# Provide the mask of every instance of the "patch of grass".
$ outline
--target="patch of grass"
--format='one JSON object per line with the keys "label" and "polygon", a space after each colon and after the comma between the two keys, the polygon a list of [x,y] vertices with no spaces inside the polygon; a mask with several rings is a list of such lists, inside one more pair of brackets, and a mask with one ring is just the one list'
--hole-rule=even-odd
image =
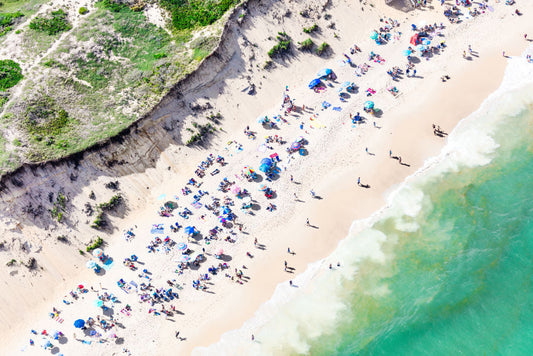
{"label": "patch of grass", "polygon": [[316,49],[316,54],[320,56],[326,52],[329,48],[330,47],[328,43],[324,42]]}
{"label": "patch of grass", "polygon": [[50,17],[42,17],[38,16],[31,20],[29,27],[30,29],[38,31],[47,33],[49,35],[54,35],[66,31],[71,30],[72,26],[67,18],[67,14],[61,9],[51,12]]}
{"label": "patch of grass", "polygon": [[79,11],[78,11],[80,15],[84,15],[90,11],[85,7],[80,7]]}
{"label": "patch of grass", "polygon": [[240,0],[220,0],[216,1],[196,0],[160,0],[159,2],[161,6],[171,13],[171,22],[174,29],[179,31],[182,30],[191,29],[200,26],[206,26],[211,24],[218,20],[230,7],[238,3]]}
{"label": "patch of grass", "polygon": [[312,38],[309,38],[299,43],[299,49],[303,51],[311,51],[314,45],[314,42],[310,39]]}
{"label": "patch of grass", "polygon": [[56,200],[53,204],[53,208],[49,210],[50,213],[52,217],[53,218],[57,219],[58,222],[61,222],[63,216],[65,211],[66,211],[66,204],[67,198],[60,192],[59,192],[56,198]]}
{"label": "patch of grass", "polygon": [[193,59],[197,61],[201,61],[203,59],[208,56],[215,47],[218,41],[217,37],[200,37],[192,41],[190,45],[193,50]]}
{"label": "patch of grass", "polygon": [[94,221],[92,222],[91,227],[92,228],[97,229],[97,230],[102,228],[106,226],[107,225],[107,221],[105,219],[104,213],[103,211],[99,211],[96,216]]}
{"label": "patch of grass", "polygon": [[11,13],[0,13],[0,37],[5,35],[10,31],[12,30],[18,19],[24,16],[23,12],[18,11],[17,12]]}
{"label": "patch of grass", "polygon": [[104,242],[104,240],[98,236],[97,235],[96,240],[90,242],[88,246],[86,248],[86,252],[91,252],[96,249],[100,247],[101,247]]}
{"label": "patch of grass", "polygon": [[14,146],[19,147],[22,145],[21,141],[18,139],[14,139],[12,143]]}
{"label": "patch of grass", "polygon": [[307,28],[304,27],[303,30],[304,33],[308,33],[309,34],[318,30],[318,25],[316,23],[311,26]]}
{"label": "patch of grass", "polygon": [[276,38],[278,42],[276,45],[271,48],[268,52],[268,56],[271,58],[277,57],[287,53],[290,52],[291,38],[284,32],[278,32],[278,34]]}
{"label": "patch of grass", "polygon": [[9,59],[4,60],[0,60],[0,91],[4,91],[14,86],[23,78],[22,71],[18,63]]}
{"label": "patch of grass", "polygon": [[119,194],[115,194],[109,201],[109,202],[100,203],[98,207],[102,210],[105,211],[109,211],[114,209],[123,202],[123,197]]}

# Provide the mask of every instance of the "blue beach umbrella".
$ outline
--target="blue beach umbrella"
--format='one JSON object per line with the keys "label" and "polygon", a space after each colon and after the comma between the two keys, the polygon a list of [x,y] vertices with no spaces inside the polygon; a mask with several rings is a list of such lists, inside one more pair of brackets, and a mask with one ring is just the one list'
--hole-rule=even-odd
{"label": "blue beach umbrella", "polygon": [[407,57],[408,55],[409,57],[412,53],[412,51],[408,49],[407,49],[403,51],[402,54]]}
{"label": "blue beach umbrella", "polygon": [[195,227],[193,226],[187,226],[184,230],[186,234],[194,234],[196,231]]}
{"label": "blue beach umbrella", "polygon": [[312,89],[321,84],[321,80],[317,78],[318,79],[313,79],[309,84],[309,89]]}
{"label": "blue beach umbrella", "polygon": [[325,68],[321,70],[317,73],[317,77],[322,78],[320,77],[324,77],[332,73],[332,70],[328,68]]}
{"label": "blue beach umbrella", "polygon": [[77,328],[81,328],[85,325],[85,321],[82,319],[78,319],[74,322],[74,326]]}
{"label": "blue beach umbrella", "polygon": [[261,116],[257,118],[257,122],[261,124],[265,123],[267,118],[265,117],[267,116]]}
{"label": "blue beach umbrella", "polygon": [[367,109],[372,109],[374,106],[374,102],[372,101],[366,101],[364,104],[364,108]]}
{"label": "blue beach umbrella", "polygon": [[261,164],[259,168],[260,171],[266,173],[270,170],[270,166],[269,166],[265,164]]}
{"label": "blue beach umbrella", "polygon": [[379,36],[377,32],[375,31],[373,31],[370,36],[370,37],[372,40],[376,40]]}

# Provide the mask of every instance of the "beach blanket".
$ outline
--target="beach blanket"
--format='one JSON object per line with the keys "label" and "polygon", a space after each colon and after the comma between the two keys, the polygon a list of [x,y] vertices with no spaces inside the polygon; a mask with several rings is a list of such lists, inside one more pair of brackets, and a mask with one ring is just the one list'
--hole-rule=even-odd
{"label": "beach blanket", "polygon": [[198,202],[194,202],[190,204],[197,209],[201,208],[202,207],[202,203]]}
{"label": "beach blanket", "polygon": [[59,323],[63,323],[64,319],[58,316],[53,319]]}
{"label": "beach blanket", "polygon": [[322,104],[322,107],[325,109],[330,107],[332,105],[326,101],[325,100]]}
{"label": "beach blanket", "polygon": [[332,110],[339,111],[343,110],[340,108],[342,107],[333,107]]}
{"label": "beach blanket", "polygon": [[150,232],[153,234],[165,233],[164,232],[164,228],[163,224],[154,224],[152,227]]}

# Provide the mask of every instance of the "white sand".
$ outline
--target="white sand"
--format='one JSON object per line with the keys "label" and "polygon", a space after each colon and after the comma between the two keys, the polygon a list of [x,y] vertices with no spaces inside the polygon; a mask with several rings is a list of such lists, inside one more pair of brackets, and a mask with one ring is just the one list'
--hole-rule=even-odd
{"label": "white sand", "polygon": [[[271,295],[276,285],[293,277],[283,271],[283,261],[288,260],[298,274],[309,263],[328,255],[345,235],[353,219],[366,217],[384,204],[384,193],[422,165],[424,160],[436,154],[445,142],[432,134],[431,124],[436,123],[448,132],[498,86],[506,63],[500,52],[504,47],[508,54],[517,55],[527,46],[521,35],[532,27],[528,23],[533,4],[521,1],[522,18],[511,15],[514,8],[495,3],[495,11],[444,30],[448,47],[443,53],[417,65],[419,78],[405,78],[396,84],[402,94],[395,98],[384,89],[393,83],[384,71],[394,65],[404,66],[405,59],[400,52],[407,47],[411,23],[444,21],[439,4],[434,11],[418,11],[407,15],[379,5],[361,12],[360,7],[343,1],[327,8],[337,30],[324,29],[315,42],[329,41],[335,53],[329,60],[299,53],[282,67],[269,72],[250,71],[251,81],[261,86],[258,95],[251,97],[242,92],[244,78],[234,75],[239,68],[227,68],[223,77],[224,93],[211,103],[225,115],[224,128],[208,151],[188,149],[178,172],[168,172],[167,165],[184,155],[172,147],[163,152],[155,170],[121,178],[121,186],[127,197],[131,210],[124,220],[113,220],[120,230],[105,240],[111,242],[104,250],[116,263],[104,276],[96,276],[85,268],[86,258],[81,258],[65,247],[43,245],[42,255],[47,256],[41,283],[29,274],[22,278],[2,274],[1,281],[11,289],[0,297],[0,303],[13,308],[3,308],[0,315],[8,342],[2,345],[3,353],[13,354],[32,337],[39,345],[42,337],[30,335],[29,329],[61,330],[69,340],[63,344],[53,342],[63,354],[119,354],[124,346],[136,355],[189,354],[193,348],[215,342],[223,332],[240,327]],[[225,176],[250,192],[261,208],[251,217],[234,208],[247,234],[237,233],[235,244],[217,241],[211,244],[189,244],[194,251],[206,247],[208,259],[199,270],[205,274],[208,266],[219,263],[210,255],[221,247],[231,257],[229,273],[239,267],[249,279],[241,286],[224,277],[224,271],[213,277],[207,293],[191,289],[191,282],[199,273],[191,270],[179,277],[174,273],[178,252],[149,254],[145,247],[153,236],[149,232],[152,223],[180,222],[184,226],[194,224],[205,234],[217,223],[216,217],[203,208],[198,211],[190,206],[191,198],[179,193],[197,165],[210,152],[223,155],[229,163],[215,176],[206,175],[201,189],[221,197],[215,186]],[[135,293],[126,294],[115,285],[118,279],[141,281],[137,274],[121,266],[121,260],[135,252],[152,274],[153,286],[166,286],[165,280],[176,278],[184,287],[174,304],[181,313],[169,318],[148,314],[149,304],[139,303]],[[115,319],[125,327],[115,329],[123,344],[110,340],[100,344],[73,327],[73,320],[101,314],[92,304],[97,295],[90,291],[81,299],[67,306],[61,302],[62,296],[79,283],[112,292],[122,301],[114,307]],[[259,46],[254,51],[259,58],[273,44],[264,37],[282,27],[288,34],[299,33],[304,20],[296,15],[304,5],[275,3],[269,11],[282,14],[287,7],[292,9],[292,17],[283,19],[283,25],[275,24],[271,17],[252,13],[243,26],[243,36]],[[267,200],[257,191],[259,185],[234,178],[247,163],[258,169],[260,158],[276,151],[282,159],[280,166],[287,169],[276,182],[268,183],[277,193],[275,213],[266,212]],[[296,105],[306,104],[306,114],[285,117],[290,124],[280,124],[281,130],[266,130],[255,122],[259,114],[277,114],[285,84]],[[307,139],[309,155],[288,160],[285,151],[286,144],[263,153],[256,150],[265,135],[278,134],[290,142],[301,134]],[[401,21],[402,40],[382,46],[373,45],[368,38],[370,29],[380,27],[379,16],[385,14]],[[338,61],[354,42],[364,51],[350,58],[361,65],[371,50],[386,58],[385,66],[373,62],[369,74],[357,79],[349,66],[339,66]],[[362,103],[368,99],[363,93],[370,86],[378,92],[371,98],[385,114],[354,129],[347,114],[362,110]],[[157,217],[156,210],[163,203],[156,198],[163,193],[170,199],[177,193],[180,207],[186,206],[195,213],[190,219]],[[307,82],[323,67],[330,67],[338,74],[337,84],[321,95],[307,89]],[[359,92],[342,105],[338,103],[336,87],[347,79],[359,85]],[[129,243],[122,238],[122,230],[136,225],[136,237]],[[465,61],[461,55],[470,43],[480,57]],[[62,325],[47,317],[52,305],[61,310]],[[259,134],[256,141],[249,140],[241,132],[248,125]],[[342,107],[342,111],[320,110],[323,100]],[[411,166],[402,166],[388,157],[389,148]],[[103,195],[100,181],[82,192],[85,197],[91,189]],[[241,153],[226,144],[231,139],[243,144]],[[127,303],[132,307],[131,317],[119,312]],[[355,183],[357,176],[372,189],[358,188]],[[186,241],[184,233],[169,234],[176,241]],[[26,346],[26,353],[43,352],[38,346]],[[311,188],[324,199],[312,200],[308,194]],[[253,241],[256,236],[265,249],[254,248]],[[452,79],[444,84],[438,78],[447,73]],[[297,252],[295,256],[287,256],[287,246]],[[92,340],[92,345],[82,344],[74,339]],[[319,229],[305,227],[306,218]],[[304,132],[297,127],[300,120],[306,124]],[[176,341],[176,329],[185,340]],[[213,85],[205,95],[219,90]],[[290,184],[290,174],[299,184]],[[366,155],[365,146],[376,156]],[[42,280],[57,282],[43,286]],[[254,255],[253,260],[246,256],[246,250]],[[205,223],[198,217],[206,213]],[[341,37],[332,39],[333,31]],[[302,200],[294,201],[294,193]],[[382,128],[373,128],[372,121]]]}

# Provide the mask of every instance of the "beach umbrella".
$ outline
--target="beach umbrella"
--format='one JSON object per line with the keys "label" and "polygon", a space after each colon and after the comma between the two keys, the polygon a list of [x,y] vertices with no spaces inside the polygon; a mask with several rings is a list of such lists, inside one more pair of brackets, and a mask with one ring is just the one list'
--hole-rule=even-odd
{"label": "beach umbrella", "polygon": [[91,260],[89,260],[88,262],[87,260],[86,266],[88,269],[92,269],[96,267],[97,264],[95,264],[97,263]]}
{"label": "beach umbrella", "polygon": [[309,84],[309,89],[312,89],[321,84],[321,80],[317,78],[318,79],[313,79]]}
{"label": "beach umbrella", "polygon": [[243,174],[246,175],[252,175],[254,171],[249,166],[245,166],[243,169]]}
{"label": "beach umbrella", "polygon": [[237,195],[238,194],[241,192],[241,188],[237,186],[233,186],[231,190],[233,194]]}
{"label": "beach umbrella", "polygon": [[98,299],[94,301],[93,304],[94,306],[98,307],[102,307],[104,303],[103,302],[102,300]]}
{"label": "beach umbrella", "polygon": [[364,104],[364,108],[367,109],[372,109],[374,106],[374,102],[372,101],[366,101]]}
{"label": "beach umbrella", "polygon": [[222,209],[223,214],[229,214],[231,211],[231,209],[227,206],[223,206]]}
{"label": "beach umbrella", "polygon": [[378,39],[379,36],[377,32],[375,31],[373,31],[370,36],[371,39],[374,40]]}
{"label": "beach umbrella", "polygon": [[320,77],[324,77],[331,74],[332,72],[332,70],[328,68],[326,68],[321,70],[317,73],[317,77],[322,78]]}
{"label": "beach umbrella", "polygon": [[177,249],[180,251],[186,251],[187,249],[187,244],[186,244],[183,242],[179,242],[177,245]]}
{"label": "beach umbrella", "polygon": [[196,230],[194,226],[187,226],[184,230],[186,234],[189,234],[190,235],[195,233],[195,229]]}
{"label": "beach umbrella", "polygon": [[221,248],[217,251],[217,255],[219,256],[223,254],[224,252],[222,248]]}
{"label": "beach umbrella", "polygon": [[418,43],[418,39],[419,35],[418,33],[414,35],[413,35],[410,40],[410,42],[411,44],[416,46]]}
{"label": "beach umbrella", "polygon": [[52,346],[51,342],[47,339],[43,339],[42,344],[41,342],[41,346],[44,348],[47,348]]}
{"label": "beach umbrella", "polygon": [[267,189],[267,185],[265,184],[261,184],[260,186],[260,190],[263,191]]}
{"label": "beach umbrella", "polygon": [[260,171],[266,173],[270,170],[271,167],[265,164],[261,164],[259,168]]}
{"label": "beach umbrella", "polygon": [[405,56],[410,56],[412,53],[412,51],[408,49],[406,50],[405,50],[401,53]]}
{"label": "beach umbrella", "polygon": [[291,149],[296,150],[298,150],[301,146],[300,142],[293,142],[291,145]]}
{"label": "beach umbrella", "polygon": [[260,116],[257,118],[257,122],[261,124],[264,124],[266,122],[267,118],[266,116]]}
{"label": "beach umbrella", "polygon": [[420,52],[422,52],[426,50],[427,50],[427,46],[421,44],[417,46],[417,50]]}
{"label": "beach umbrella", "polygon": [[77,328],[81,328],[85,325],[85,321],[82,319],[78,319],[74,322],[74,326]]}
{"label": "beach umbrella", "polygon": [[272,166],[273,162],[272,159],[267,157],[268,158],[263,158],[260,163],[263,164],[265,164],[269,166]]}
{"label": "beach umbrella", "polygon": [[190,256],[185,254],[184,254],[180,256],[179,261],[181,263],[185,263],[189,261],[190,260]]}
{"label": "beach umbrella", "polygon": [[98,248],[98,249],[93,250],[93,256],[98,258],[102,256],[103,255],[103,251],[102,250]]}

